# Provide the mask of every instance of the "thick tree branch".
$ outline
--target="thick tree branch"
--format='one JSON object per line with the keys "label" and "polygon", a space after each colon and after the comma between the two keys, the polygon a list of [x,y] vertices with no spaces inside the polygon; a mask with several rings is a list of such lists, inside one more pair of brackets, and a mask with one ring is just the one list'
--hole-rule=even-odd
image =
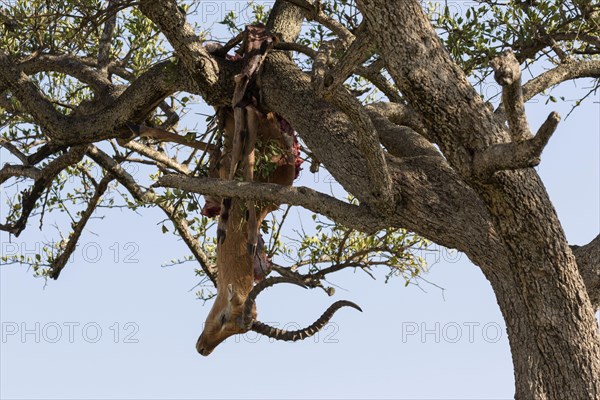
{"label": "thick tree branch", "polygon": [[211,178],[197,178],[174,175],[167,175],[160,178],[154,186],[176,188],[191,192],[223,198],[238,198],[244,200],[262,200],[278,204],[288,204],[302,207],[325,216],[346,226],[368,232],[375,232],[386,227],[386,222],[362,207],[343,202],[335,198],[306,187],[285,186],[267,183],[227,181]]}
{"label": "thick tree branch", "polygon": [[88,143],[118,137],[129,137],[131,133],[124,125],[131,123],[139,124],[169,95],[184,89],[190,85],[189,77],[183,68],[170,61],[165,61],[154,66],[140,76],[113,102],[108,106],[90,115],[72,118],[72,129],[77,132],[76,138],[70,136],[67,140],[71,142],[78,140]]}
{"label": "thick tree branch", "polygon": [[27,177],[36,180],[40,178],[42,171],[35,167],[31,166],[5,164],[0,171],[0,184],[13,177]]}
{"label": "thick tree branch", "polygon": [[300,33],[304,19],[304,12],[302,8],[292,4],[285,0],[276,0],[270,13],[267,23],[268,30],[280,36],[281,40],[284,42],[292,43],[296,41]]}
{"label": "thick tree branch", "polygon": [[581,78],[600,78],[600,60],[584,61],[574,63],[562,64],[550,70],[543,73],[535,78],[530,80],[523,86],[524,100],[528,101],[536,95],[557,84],[570,80]]}
{"label": "thick tree branch", "polygon": [[[392,183],[388,168],[379,142],[377,133],[368,115],[359,101],[343,87],[334,85],[334,80],[339,78],[340,73],[346,73],[346,66],[337,72],[338,78],[332,77],[332,82],[327,82],[327,65],[335,46],[335,41],[322,43],[313,65],[313,83],[317,96],[322,97],[344,112],[351,121],[356,130],[357,146],[366,164],[369,178],[373,186],[371,193],[373,205],[384,214],[390,211],[394,203],[394,195],[391,188]],[[369,47],[360,43],[354,52],[362,51],[364,47]],[[362,43],[369,43],[363,37]]]}
{"label": "thick tree branch", "polygon": [[[600,61],[584,61],[562,64],[535,77],[523,85],[523,101],[527,102],[537,95],[550,88],[566,81],[583,78],[600,78]],[[505,113],[505,108],[502,104],[494,113],[499,117],[503,117]]]}
{"label": "thick tree branch", "polygon": [[195,79],[200,89],[203,93],[207,93],[219,88],[219,64],[204,48],[200,39],[195,33],[193,29],[186,21],[186,16],[175,0],[147,0],[141,2],[139,6],[142,13],[155,23],[168,40],[189,71],[193,71]]}
{"label": "thick tree branch", "polygon": [[369,188],[365,187],[364,182],[370,181],[370,175],[358,145],[360,139],[353,125],[346,115],[324,100],[317,97],[309,77],[305,74],[281,52],[273,52],[267,58],[264,65],[264,71],[261,78],[264,101],[269,108],[283,116],[299,133],[303,140],[307,145],[347,191],[359,198],[362,203],[376,203]]}
{"label": "thick tree branch", "polygon": [[28,78],[12,61],[8,56],[0,55],[0,85],[5,84],[50,138],[55,145],[74,145],[90,143],[117,137],[129,137],[132,133],[125,127],[126,123],[141,123],[149,113],[155,109],[166,96],[190,86],[189,77],[183,68],[169,61],[162,62],[154,66],[140,76],[114,101],[108,106],[92,114],[68,117],[58,112],[49,100],[45,98]]}
{"label": "thick tree branch", "polygon": [[[369,35],[366,31],[364,25],[361,25],[356,34],[356,39],[350,45],[346,51],[333,67],[325,74],[322,91],[329,92],[333,95],[337,90],[356,69],[359,66],[369,58],[372,54],[373,44]],[[324,97],[329,97],[326,93]]]}
{"label": "thick tree branch", "polygon": [[308,19],[316,21],[338,35],[343,42],[347,45],[353,40],[353,34],[339,22],[325,14],[320,7],[320,1],[315,1],[313,4],[305,0],[285,0],[305,10]]}
{"label": "thick tree branch", "polygon": [[391,102],[388,103],[382,102],[368,104],[367,109],[370,110],[375,111],[392,122],[397,125],[410,127],[410,128],[424,137],[431,142],[433,141],[426,128],[422,119],[417,112],[406,105],[401,103]]}
{"label": "thick tree branch", "polygon": [[[391,177],[374,127],[371,120],[358,100],[344,88],[334,84],[335,79],[341,79],[338,74],[346,72],[347,66],[336,72],[337,77],[330,76],[331,80],[327,82],[327,68],[336,45],[336,41],[329,41],[322,44],[313,63],[313,84],[316,95],[325,99],[333,104],[339,109],[343,111],[352,122],[357,131],[357,145],[362,157],[366,162],[370,180],[373,184],[372,196],[374,206],[379,210],[386,213],[393,207],[394,197],[391,187]],[[352,53],[361,52],[368,42],[364,37]]]}
{"label": "thick tree branch", "polygon": [[46,97],[42,95],[38,89],[28,78],[15,64],[8,55],[0,53],[0,88],[4,87],[9,89],[18,100],[22,103],[24,107],[41,127],[51,132],[62,132],[67,125],[67,118],[56,111],[53,105]]}
{"label": "thick tree branch", "polygon": [[521,72],[519,63],[511,50],[507,50],[497,57],[492,60],[490,64],[495,71],[495,79],[503,88],[502,101],[507,114],[512,140],[516,142],[526,140],[531,138],[531,133],[525,112],[523,93],[521,83]]}
{"label": "thick tree branch", "polygon": [[50,72],[48,71],[60,72],[72,76],[80,81],[90,85],[96,92],[100,92],[112,84],[108,77],[95,69],[95,63],[90,63],[91,60],[86,60],[71,54],[62,54],[58,55],[50,54],[39,54],[25,60],[17,65],[25,74],[30,75],[41,72]]}
{"label": "thick tree branch", "polygon": [[533,167],[538,165],[541,160],[541,154],[560,121],[560,117],[556,112],[552,112],[540,128],[536,136],[530,139],[505,143],[496,144],[475,156],[474,163],[474,169],[477,174],[484,179],[491,177],[495,172],[503,170],[510,170]]}
{"label": "thick tree branch", "polygon": [[596,238],[586,245],[582,246],[571,246],[571,247],[576,258],[578,267],[587,289],[587,291],[595,311],[600,310],[600,234]]}

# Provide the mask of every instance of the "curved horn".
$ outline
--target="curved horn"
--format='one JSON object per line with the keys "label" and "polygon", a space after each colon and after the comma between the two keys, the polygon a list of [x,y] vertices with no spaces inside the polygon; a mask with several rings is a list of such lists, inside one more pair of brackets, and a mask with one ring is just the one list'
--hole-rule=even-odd
{"label": "curved horn", "polygon": [[288,331],[275,328],[258,321],[254,321],[250,330],[278,340],[289,341],[295,341],[304,339],[312,336],[323,328],[329,321],[337,310],[345,306],[354,308],[362,312],[362,310],[359,306],[352,302],[343,300],[334,303],[311,325],[303,329],[294,331]]}
{"label": "curved horn", "polygon": [[242,323],[244,327],[250,328],[252,325],[252,309],[255,303],[257,295],[261,292],[267,288],[279,283],[289,283],[297,285],[306,288],[308,287],[298,280],[287,277],[270,277],[262,281],[255,285],[248,295],[245,302],[242,317]]}
{"label": "curved horn", "polygon": [[289,342],[293,342],[310,337],[321,330],[329,321],[336,311],[343,307],[351,307],[361,312],[363,311],[359,306],[352,302],[347,300],[341,300],[334,303],[311,325],[303,329],[300,329],[296,331],[287,331],[282,329],[278,329],[258,321],[254,321],[250,330],[277,340],[284,340]]}

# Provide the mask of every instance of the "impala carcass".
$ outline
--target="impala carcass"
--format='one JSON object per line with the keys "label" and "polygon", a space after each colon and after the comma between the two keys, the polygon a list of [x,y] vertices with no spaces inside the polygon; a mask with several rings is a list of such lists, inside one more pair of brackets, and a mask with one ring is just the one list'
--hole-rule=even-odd
{"label": "impala carcass", "polygon": [[[259,228],[266,215],[276,209],[278,205],[263,202],[241,201],[235,198],[218,199],[207,196],[203,214],[209,216],[219,215],[217,234],[217,295],[196,345],[197,351],[205,356],[211,353],[217,345],[230,336],[251,330],[278,340],[296,341],[311,336],[323,327],[340,307],[348,306],[361,310],[356,304],[346,301],[338,301],[332,305],[309,327],[296,331],[286,331],[273,328],[257,320],[255,301],[258,294],[267,287],[284,282],[304,286],[300,281],[282,277],[266,277],[270,270]],[[209,175],[230,180],[240,177],[244,180],[266,182],[289,186],[298,175],[300,162],[299,147],[293,130],[288,122],[280,116],[263,108],[260,98],[259,77],[262,63],[277,40],[261,25],[247,26],[244,33],[241,59],[242,71],[235,77],[236,85],[232,106],[218,109],[217,114],[223,137],[222,150],[211,154]],[[255,152],[265,153],[268,149],[269,158],[267,169],[255,164]]]}

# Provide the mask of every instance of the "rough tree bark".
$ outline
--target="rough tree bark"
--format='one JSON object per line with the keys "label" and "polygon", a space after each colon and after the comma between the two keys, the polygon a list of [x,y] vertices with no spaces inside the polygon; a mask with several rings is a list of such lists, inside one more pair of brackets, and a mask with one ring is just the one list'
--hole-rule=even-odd
{"label": "rough tree bark", "polygon": [[[306,188],[232,182],[187,176],[189,171],[176,165],[182,174],[161,177],[155,187],[172,187],[213,196],[275,201],[304,207],[367,233],[391,226],[408,229],[438,244],[464,252],[480,268],[491,283],[507,325],[515,371],[517,399],[579,399],[600,398],[600,338],[594,313],[600,306],[600,235],[587,245],[570,247],[540,178],[532,167],[559,119],[552,114],[533,140],[520,103],[562,81],[584,77],[600,77],[599,61],[562,64],[521,86],[519,66],[506,57],[496,71],[505,88],[504,105],[494,112],[488,108],[443,47],[418,1],[356,0],[365,21],[356,32],[351,32],[322,13],[315,4],[302,0],[276,0],[267,25],[289,45],[297,38],[305,17],[326,25],[338,35],[341,50],[352,48],[352,60],[371,51],[378,53],[403,97],[393,93],[388,97],[406,102],[373,104],[365,108],[350,101],[342,104],[331,95],[347,96],[344,87],[321,88],[282,51],[274,51],[267,57],[261,79],[265,105],[288,120],[314,154],[340,184],[361,202],[359,207]],[[80,69],[72,55],[34,57],[20,64],[0,51],[0,94],[7,89],[33,117],[57,149],[86,145],[86,154],[105,169],[140,202],[158,204],[174,222],[185,241],[211,279],[216,274],[189,232],[185,219],[173,217],[173,210],[160,204],[153,188],[143,191],[117,163],[91,143],[112,138],[131,138],[125,123],[140,123],[164,98],[180,90],[201,95],[210,105],[229,105],[239,65],[208,54],[174,0],[144,0],[138,8],[153,21],[174,48],[179,62],[163,61],[144,73],[125,90],[114,86],[87,61]],[[98,103],[83,114],[63,115],[34,86],[27,76],[45,70],[61,71],[77,78],[99,91]],[[1,181],[17,175],[39,180],[43,172],[27,159],[23,165],[0,169]],[[388,207],[381,207],[370,181],[380,172],[371,170],[382,163],[388,169],[381,179],[387,199],[394,199]],[[352,68],[347,65],[332,66],[337,85]],[[101,64],[102,70],[118,74],[114,66]],[[384,147],[383,157],[375,150]],[[321,58],[325,52],[312,52]],[[378,81],[385,91],[390,87]]]}
{"label": "rough tree bark", "polygon": [[[515,369],[516,398],[597,398],[600,394],[600,342],[597,325],[589,297],[585,295],[585,287],[559,221],[542,183],[532,168],[509,171],[500,171],[490,178],[482,178],[473,168],[476,156],[494,144],[509,142],[508,132],[493,119],[491,111],[486,107],[441,45],[418,1],[403,1],[394,4],[380,0],[359,0],[358,3],[393,78],[408,101],[421,115],[450,163],[477,193],[492,216],[493,225],[500,238],[498,245],[503,247],[510,261],[506,266],[478,263],[492,284],[507,325]],[[503,279],[496,279],[501,272]]]}
{"label": "rough tree bark", "polygon": [[[378,126],[381,140],[392,156],[388,159],[398,197],[402,199],[395,207],[395,214],[386,217],[395,226],[406,227],[439,243],[465,252],[473,262],[480,266],[492,284],[507,325],[514,360],[517,398],[561,398],[568,394],[573,398],[594,398],[600,395],[600,343],[592,306],[573,255],[542,183],[533,168],[495,172],[493,176],[481,176],[476,168],[478,156],[493,145],[512,141],[509,133],[486,106],[445,51],[417,1],[393,3],[382,1],[358,1],[368,26],[394,80],[425,125],[428,138],[439,145],[448,162],[419,146],[413,147],[409,157],[403,144],[411,142],[406,131],[387,127],[380,120]],[[266,103],[290,121],[305,141],[344,188],[361,200],[368,202],[369,194],[363,191],[368,174],[357,148],[351,123],[344,114],[316,96],[307,76],[303,74],[282,54],[269,57],[263,83]],[[586,274],[593,299],[597,297],[597,267]],[[197,181],[187,185],[172,185],[203,193],[202,182]],[[313,209],[323,211],[315,204]]]}

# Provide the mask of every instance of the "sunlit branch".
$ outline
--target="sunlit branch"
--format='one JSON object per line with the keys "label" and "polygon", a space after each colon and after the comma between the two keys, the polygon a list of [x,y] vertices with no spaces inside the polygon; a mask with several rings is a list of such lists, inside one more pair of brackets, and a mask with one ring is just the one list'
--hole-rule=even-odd
{"label": "sunlit branch", "polygon": [[103,151],[92,145],[89,149],[87,153],[93,160],[114,176],[117,181],[127,189],[136,200],[144,204],[153,204],[161,208],[172,222],[176,228],[179,234],[199,263],[202,269],[210,280],[216,287],[216,267],[210,263],[208,256],[202,249],[198,240],[194,237],[190,231],[189,226],[185,218],[177,213],[175,209],[166,202],[161,200],[157,194],[151,189],[146,190],[140,187],[132,176],[127,172],[111,157]]}
{"label": "sunlit branch", "polygon": [[224,198],[230,197],[245,200],[263,200],[279,204],[287,204],[300,206],[328,217],[346,226],[353,227],[359,230],[373,232],[385,228],[385,222],[364,207],[350,204],[306,187],[290,187],[267,183],[226,181],[218,179],[201,177],[196,178],[174,175],[167,175],[160,178],[154,186],[177,188],[196,193]]}
{"label": "sunlit branch", "polygon": [[73,148],[66,153],[53,160],[45,167],[40,172],[38,178],[30,189],[24,192],[21,205],[21,214],[18,220],[14,223],[0,224],[0,229],[11,233],[18,237],[26,225],[29,217],[34,208],[36,203],[40,198],[45,190],[50,186],[52,182],[58,175],[62,171],[69,166],[79,162],[85,153],[85,146],[78,146]]}
{"label": "sunlit branch", "polygon": [[106,175],[98,184],[95,191],[86,208],[81,215],[80,219],[74,226],[73,231],[69,236],[64,247],[59,255],[51,261],[49,273],[50,278],[57,280],[73,252],[76,248],[77,244],[86,225],[108,187],[109,183],[115,178],[110,175]]}

